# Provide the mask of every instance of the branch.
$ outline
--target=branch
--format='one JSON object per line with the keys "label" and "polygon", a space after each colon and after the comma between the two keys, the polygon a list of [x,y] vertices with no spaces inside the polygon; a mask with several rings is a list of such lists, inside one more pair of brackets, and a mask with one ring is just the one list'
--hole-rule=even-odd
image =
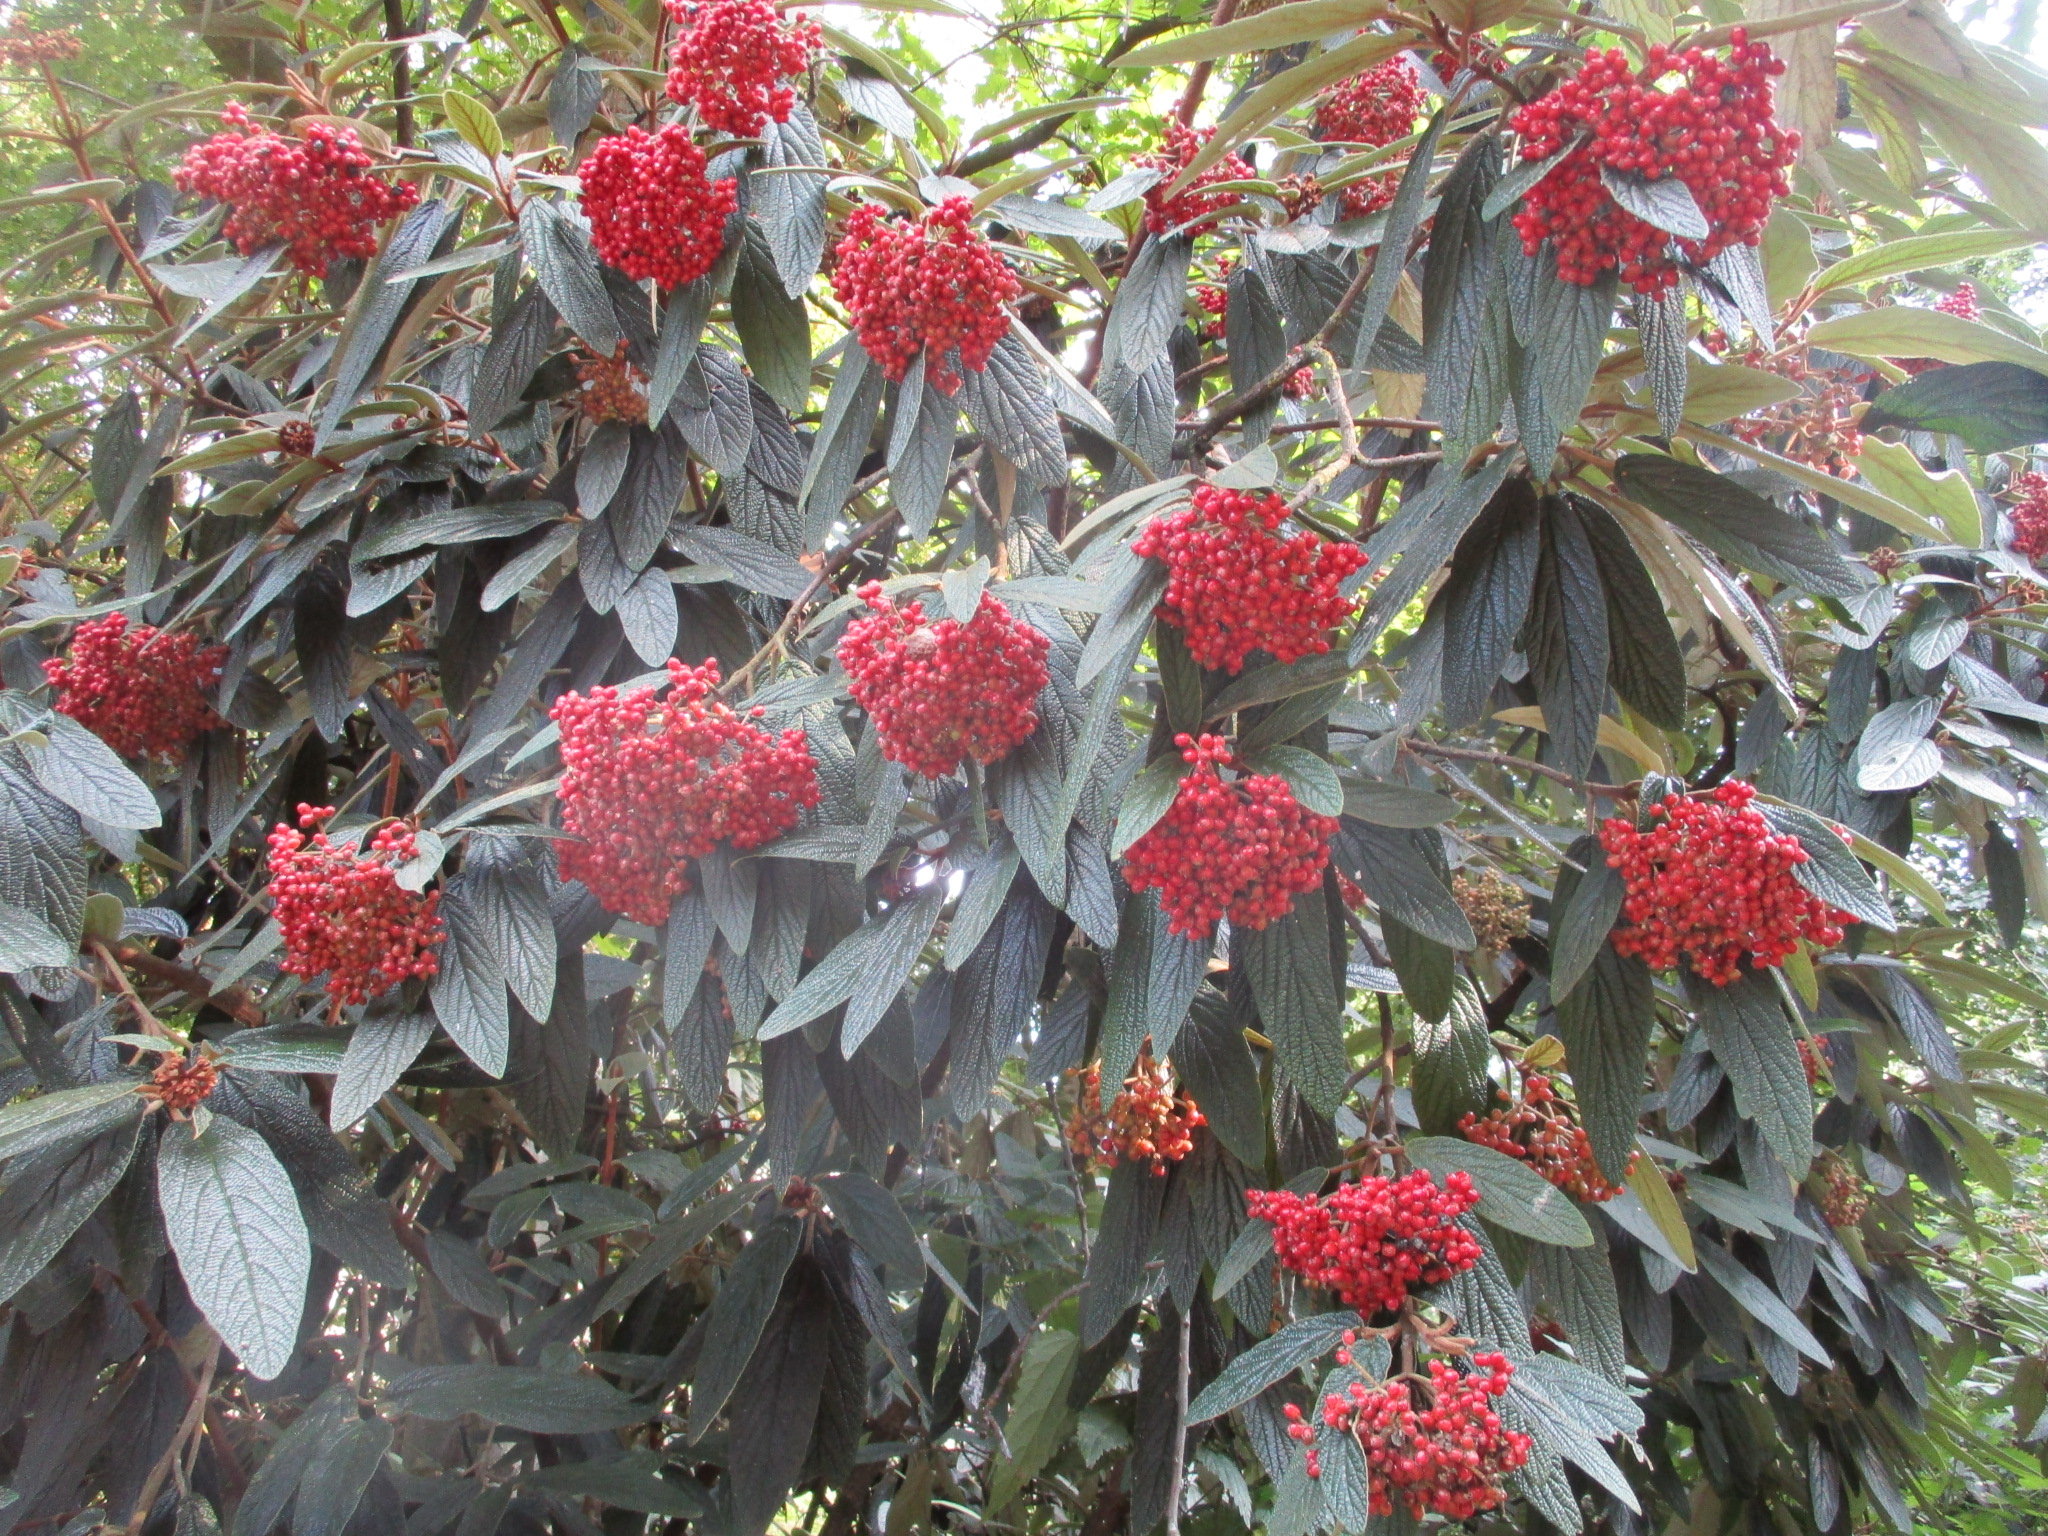
{"label": "branch", "polygon": [[[1213,71],[1213,61],[1198,61],[1192,70],[1175,115],[1178,123],[1183,127],[1190,127],[1198,111]],[[1224,26],[1232,20],[1238,8],[1238,0],[1220,0],[1214,10],[1210,25],[1214,27]],[[1177,1518],[1173,1524],[1177,1531]]]}
{"label": "branch", "polygon": [[[1077,113],[1067,112],[1037,122],[1008,138],[985,145],[964,157],[953,168],[953,174],[968,178],[1036,149],[1053,138]],[[1187,24],[1184,18],[1168,13],[1127,27],[1102,59],[1107,65],[1150,38]],[[1106,73],[1100,81],[1090,84],[1077,80],[1077,88],[1069,91],[1068,100],[1081,100],[1100,93],[1100,86],[1110,78]]]}
{"label": "branch", "polygon": [[201,1005],[210,1005],[228,1014],[248,1027],[263,1027],[268,1021],[261,1007],[250,993],[238,987],[216,992],[206,977],[196,969],[161,958],[137,946],[122,944],[112,949],[113,958],[151,980],[177,989]]}
{"label": "branch", "polygon": [[1615,801],[1632,801],[1638,797],[1640,780],[1622,785],[1604,784],[1583,780],[1539,762],[1495,751],[1458,747],[1412,738],[1403,743],[1404,749],[1426,756],[1477,763],[1530,772],[1587,795]]}

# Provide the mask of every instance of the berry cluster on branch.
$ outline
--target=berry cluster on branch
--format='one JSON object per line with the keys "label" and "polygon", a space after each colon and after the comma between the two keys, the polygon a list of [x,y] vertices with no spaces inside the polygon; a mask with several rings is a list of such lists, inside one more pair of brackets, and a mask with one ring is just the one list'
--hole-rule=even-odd
{"label": "berry cluster on branch", "polygon": [[203,646],[190,632],[167,633],[146,625],[130,629],[126,614],[115,613],[80,624],[65,657],[44,660],[43,673],[57,691],[54,708],[92,731],[120,756],[176,765],[199,735],[221,723],[206,695],[218,682],[229,651],[225,645]]}
{"label": "berry cluster on branch", "polygon": [[19,30],[0,37],[0,62],[15,67],[45,66],[77,58],[82,51],[82,42],[76,34],[66,30],[36,31]]}
{"label": "berry cluster on branch", "polygon": [[1776,451],[1838,477],[1849,478],[1857,473],[1856,457],[1861,451],[1862,435],[1856,421],[1868,372],[1852,362],[1816,367],[1803,347],[1767,357],[1762,348],[1753,348],[1744,361],[1800,385],[1800,394],[1752,412],[1732,423],[1733,434],[1745,442],[1773,447]]}
{"label": "berry cluster on branch", "polygon": [[1168,190],[1211,138],[1214,129],[1194,129],[1177,123],[1169,124],[1162,147],[1133,157],[1133,167],[1159,170],[1161,177],[1145,194],[1145,225],[1153,235],[1177,231],[1193,236],[1215,226],[1215,215],[1239,200],[1234,193],[1209,190],[1218,184],[1252,179],[1256,173],[1242,157],[1233,151],[1196,176],[1188,186],[1169,195]]}
{"label": "berry cluster on branch", "polygon": [[2028,471],[2014,478],[2007,489],[2015,499],[2007,512],[2012,530],[2011,547],[2013,552],[2037,562],[2048,556],[2048,476],[2036,471]]}
{"label": "berry cluster on branch", "polygon": [[166,1055],[140,1090],[146,1097],[156,1100],[175,1118],[184,1118],[210,1095],[218,1081],[218,1068],[213,1060],[204,1056],[183,1057]]}
{"label": "berry cluster on branch", "polygon": [[283,938],[285,972],[308,980],[327,975],[326,993],[345,1004],[359,1004],[414,979],[437,974],[437,947],[446,935],[436,912],[440,894],[409,891],[398,884],[397,871],[417,856],[414,830],[393,821],[378,827],[365,852],[332,843],[325,832],[314,830],[335,813],[332,807],[297,806],[298,828],[278,823],[268,838],[273,915]]}
{"label": "berry cluster on branch", "polygon": [[671,52],[666,94],[679,104],[694,105],[702,122],[715,131],[741,137],[756,137],[769,122],[787,122],[797,97],[789,82],[805,75],[823,44],[822,32],[816,22],[802,16],[783,17],[769,0],[665,0],[666,10],[679,30]]}
{"label": "berry cluster on branch", "polygon": [[1473,1266],[1482,1254],[1478,1241],[1458,1220],[1478,1203],[1479,1194],[1468,1174],[1453,1171],[1440,1186],[1429,1172],[1417,1169],[1394,1179],[1374,1175],[1341,1186],[1326,1196],[1306,1196],[1283,1190],[1255,1190],[1247,1192],[1248,1214],[1273,1226],[1275,1253],[1285,1268],[1367,1315],[1398,1309],[1413,1289],[1438,1284]]}
{"label": "berry cluster on branch", "polygon": [[1155,1063],[1148,1048],[1142,1048],[1132,1071],[1106,1111],[1100,1104],[1100,1062],[1071,1074],[1078,1078],[1079,1096],[1067,1126],[1067,1143],[1076,1158],[1090,1158],[1110,1168],[1125,1162],[1148,1166],[1155,1175],[1165,1176],[1169,1164],[1183,1160],[1193,1148],[1193,1129],[1206,1123],[1204,1115],[1163,1064]]}
{"label": "berry cluster on branch", "polygon": [[1454,897],[1474,932],[1477,948],[1482,952],[1497,953],[1506,950],[1511,942],[1529,932],[1529,906],[1526,896],[1511,882],[1494,870],[1485,870],[1476,875],[1457,874],[1453,877],[1452,886]]}
{"label": "berry cluster on branch", "polygon": [[706,176],[706,157],[681,125],[671,123],[650,134],[638,126],[599,141],[581,167],[581,205],[590,222],[592,243],[601,259],[637,281],[652,279],[664,292],[688,284],[712,269],[723,249],[725,222],[738,206],[737,180],[729,177],[713,181]]}
{"label": "berry cluster on branch", "polygon": [[[1589,1137],[1546,1075],[1526,1071],[1519,1097],[1503,1087],[1495,1094],[1503,1103],[1482,1118],[1469,1112],[1460,1119],[1460,1129],[1467,1139],[1527,1163],[1545,1180],[1580,1201],[1594,1203],[1609,1201],[1622,1193],[1626,1185],[1608,1180],[1594,1157]],[[1632,1171],[1640,1154],[1631,1152],[1627,1171]]]}
{"label": "berry cluster on branch", "polygon": [[622,339],[611,359],[587,354],[576,361],[575,368],[584,416],[593,424],[615,421],[637,424],[646,424],[649,411],[646,376],[628,361],[626,344]]}
{"label": "berry cluster on branch", "polygon": [[1818,1203],[1824,1218],[1831,1227],[1839,1229],[1860,1224],[1871,1204],[1870,1192],[1862,1179],[1844,1158],[1833,1152],[1827,1152],[1817,1161],[1811,1177],[1820,1183]]}
{"label": "berry cluster on branch", "polygon": [[901,381],[921,352],[926,357],[927,381],[947,395],[956,392],[962,382],[950,356],[957,348],[959,366],[980,373],[1011,324],[1007,306],[1023,292],[1021,282],[982,234],[972,228],[973,208],[970,198],[952,197],[927,210],[921,219],[891,218],[872,202],[855,207],[834,253],[833,292],[849,310],[860,345],[890,381]]}
{"label": "berry cluster on branch", "polygon": [[[1981,320],[1982,312],[1975,285],[1968,281],[1962,281],[1952,293],[1943,296],[1933,307],[1936,311],[1971,321]],[[1895,359],[1896,364],[1907,373],[1914,376],[1947,366],[1938,360],[1922,357]]]}
{"label": "berry cluster on branch", "polygon": [[[1397,57],[1339,83],[1318,102],[1314,122],[1320,140],[1379,148],[1411,135],[1427,100],[1414,66],[1406,57]],[[1394,175],[1366,177],[1341,189],[1341,217],[1347,220],[1363,218],[1391,204],[1399,181]]]}

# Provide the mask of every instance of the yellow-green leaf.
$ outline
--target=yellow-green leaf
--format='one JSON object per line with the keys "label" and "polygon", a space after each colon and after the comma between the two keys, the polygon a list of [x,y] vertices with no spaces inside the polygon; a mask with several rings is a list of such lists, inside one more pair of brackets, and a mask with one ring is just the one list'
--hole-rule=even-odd
{"label": "yellow-green leaf", "polygon": [[504,139],[498,121],[488,106],[476,98],[451,88],[441,94],[441,103],[444,114],[465,140],[487,156],[494,158],[503,151]]}
{"label": "yellow-green leaf", "polygon": [[1736,417],[1740,417],[1801,394],[1801,386],[1779,374],[1739,365],[1715,365],[1688,353],[1685,417],[1702,425],[1711,425]]}
{"label": "yellow-green leaf", "polygon": [[2038,237],[2030,231],[1977,230],[1913,236],[1885,243],[1846,258],[1821,272],[1813,284],[1816,293],[1995,255],[2035,243]]}
{"label": "yellow-green leaf", "polygon": [[1861,476],[1879,491],[1918,512],[1924,513],[1946,528],[1951,542],[1973,548],[1982,542],[1981,518],[1976,496],[1966,477],[1955,469],[1931,474],[1907,447],[1867,436],[1862,442],[1856,462]]}
{"label": "yellow-green leaf", "polygon": [[1141,46],[1114,61],[1119,68],[1149,68],[1170,64],[1209,61],[1243,53],[1264,51],[1309,42],[1366,26],[1392,13],[1383,0],[1297,0],[1218,27],[1205,27],[1194,33]]}
{"label": "yellow-green leaf", "polygon": [[1994,361],[2013,362],[2048,375],[2048,351],[1976,321],[1930,309],[1898,305],[1868,310],[1820,322],[1812,327],[1808,339],[1814,345],[1871,360],[1927,357],[1954,364]]}

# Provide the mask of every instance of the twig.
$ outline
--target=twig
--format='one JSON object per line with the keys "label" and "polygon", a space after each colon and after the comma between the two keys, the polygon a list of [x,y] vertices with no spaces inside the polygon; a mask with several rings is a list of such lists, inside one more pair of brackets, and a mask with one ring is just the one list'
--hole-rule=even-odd
{"label": "twig", "polygon": [[[1190,127],[1198,111],[1213,70],[1212,62],[1205,60],[1195,64],[1176,110],[1175,119],[1183,127]],[[1238,0],[1219,0],[1212,15],[1211,27],[1220,27],[1230,23],[1238,9]],[[1171,1536],[1177,1536],[1177,1520],[1169,1529]]]}
{"label": "twig", "polygon": [[221,1340],[215,1334],[192,1400],[182,1421],[143,1484],[125,1527],[128,1536],[138,1536],[186,1442],[195,1432],[204,1414],[221,1350]]}
{"label": "twig", "polygon": [[1289,511],[1296,511],[1315,498],[1351,465],[1359,459],[1359,439],[1350,404],[1342,385],[1341,371],[1333,355],[1327,347],[1318,342],[1311,344],[1310,352],[1325,368],[1329,391],[1337,413],[1336,421],[1339,438],[1339,453],[1315,473],[1289,503]]}
{"label": "twig", "polygon": [[249,1027],[261,1027],[268,1022],[262,1008],[251,994],[239,987],[218,991],[212,989],[206,977],[196,969],[163,959],[135,946],[123,945],[113,951],[115,958],[153,981],[176,988],[202,1006],[214,1006]]}
{"label": "twig", "polygon": [[1180,1517],[1185,1475],[1185,1462],[1189,1404],[1192,1307],[1180,1311],[1174,1424],[1168,1489],[1166,1494],[1165,1523],[1166,1536],[1180,1536]]}
{"label": "twig", "polygon": [[1494,751],[1456,747],[1415,738],[1403,742],[1404,749],[1426,756],[1481,763],[1533,773],[1581,793],[1615,801],[1629,801],[1637,798],[1641,781],[1618,785],[1596,783],[1581,779],[1536,761]]}
{"label": "twig", "polygon": [[[1043,119],[1008,138],[987,144],[965,156],[952,169],[952,173],[966,179],[1036,149],[1056,136],[1077,113],[1070,112]],[[1127,27],[1101,61],[1107,65],[1148,39],[1187,24],[1185,18],[1170,12]],[[1098,93],[1111,77],[1105,74],[1092,87],[1083,82],[1068,94],[1070,99],[1082,100]]]}
{"label": "twig", "polygon": [[143,1002],[113,954],[102,941],[95,937],[89,940],[91,947],[100,960],[109,978],[128,1002],[146,1032],[167,1040],[175,1039]]}
{"label": "twig", "polygon": [[850,538],[845,546],[830,558],[791,604],[785,616],[767,642],[725,681],[720,691],[730,695],[772,655],[780,653],[786,644],[789,635],[801,618],[804,609],[829,583],[831,579],[865,541],[897,517],[896,509],[891,507],[863,526]]}

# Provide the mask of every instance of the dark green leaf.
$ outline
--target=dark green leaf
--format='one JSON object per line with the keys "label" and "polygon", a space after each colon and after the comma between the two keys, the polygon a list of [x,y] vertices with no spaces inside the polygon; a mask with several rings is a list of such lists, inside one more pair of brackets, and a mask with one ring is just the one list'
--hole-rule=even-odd
{"label": "dark green leaf", "polygon": [[1027,872],[1016,875],[999,916],[953,980],[949,1000],[952,1052],[946,1083],[955,1116],[964,1122],[979,1112],[1033,1012],[1052,939],[1055,915]]}
{"label": "dark green leaf", "polygon": [[1606,604],[1594,551],[1570,502],[1553,496],[1544,500],[1542,556],[1525,633],[1530,672],[1550,740],[1549,761],[1574,776],[1584,776],[1592,765],[1607,687],[1609,644]]}
{"label": "dark green leaf", "polygon": [[1246,969],[1265,1034],[1273,1041],[1276,1062],[1312,1107],[1329,1116],[1342,1101],[1350,1066],[1343,1039],[1342,1006],[1332,970],[1330,935],[1321,888],[1296,894],[1291,910],[1265,928],[1233,931],[1234,956]]}
{"label": "dark green leaf", "polygon": [[541,1434],[596,1434],[645,1422],[655,1410],[638,1403],[594,1375],[527,1367],[472,1364],[419,1367],[392,1382],[387,1401],[392,1411],[445,1421],[469,1412],[494,1423]]}
{"label": "dark green leaf", "polygon": [[2023,935],[2027,912],[2024,868],[2017,849],[2001,825],[1988,826],[1982,853],[1993,914],[2004,946],[2008,949],[2017,948]]}
{"label": "dark green leaf", "polygon": [[705,1342],[692,1387],[689,1435],[693,1442],[701,1439],[731,1396],[762,1335],[802,1241],[802,1225],[793,1218],[779,1215],[758,1233],[731,1264],[705,1318]]}
{"label": "dark green leaf", "polygon": [[1854,569],[1817,532],[1724,475],[1659,454],[1627,454],[1617,461],[1614,480],[1621,492],[1677,526],[1737,564],[1820,595],[1854,599],[1871,583],[1871,577]]}
{"label": "dark green leaf", "polygon": [[1665,612],[1664,602],[1626,533],[1606,510],[1588,499],[1568,496],[1592,547],[1606,600],[1610,651],[1609,681],[1618,695],[1652,723],[1673,731],[1684,727],[1686,691],[1684,659]]}
{"label": "dark green leaf", "polygon": [[1808,855],[1807,862],[1793,866],[1793,874],[1805,888],[1837,909],[1848,911],[1859,920],[1890,932],[1897,922],[1881,891],[1831,824],[1802,808],[1764,803],[1756,807],[1776,831],[1796,837]]}
{"label": "dark green leaf", "polygon": [[296,1492],[310,1455],[332,1432],[357,1415],[353,1385],[340,1382],[325,1391],[281,1433],[250,1480],[233,1519],[232,1536],[268,1536]]}
{"label": "dark green leaf", "polygon": [[1977,453],[1994,453],[2048,442],[2048,377],[2019,363],[1992,361],[1933,369],[1877,396],[1863,418],[1863,428],[1871,432],[1887,426],[1958,436]]}
{"label": "dark green leaf", "polygon": [[1682,284],[1657,295],[1639,294],[1635,303],[1637,325],[1659,427],[1668,438],[1676,433],[1683,422],[1689,379],[1689,330],[1685,290]]}
{"label": "dark green leaf", "polygon": [[1432,1023],[1419,1012],[1413,1028],[1413,1046],[1409,1085],[1420,1128],[1426,1135],[1447,1136],[1456,1133],[1465,1114],[1483,1116],[1491,1106],[1492,1086],[1487,1073],[1494,1055],[1484,1013],[1469,984],[1459,984],[1440,1021]]}
{"label": "dark green leaf", "polygon": [[814,1263],[807,1260],[794,1269],[765,1325],[732,1405],[727,1474],[732,1483],[733,1530],[740,1536],[763,1536],[803,1466],[823,1394],[836,1313]]}
{"label": "dark green leaf", "polygon": [[1738,1110],[1757,1123],[1766,1143],[1795,1179],[1803,1177],[1811,1159],[1812,1099],[1791,1027],[1770,976],[1750,971],[1724,988],[1700,982],[1690,988],[1698,1020],[1716,1060],[1725,1070],[1734,1090]]}
{"label": "dark green leaf", "polygon": [[300,1483],[292,1523],[292,1536],[341,1536],[353,1518],[372,1477],[382,1464],[393,1438],[392,1426],[383,1420],[353,1418],[341,1424],[321,1442],[307,1464]]}
{"label": "dark green leaf", "polygon": [[140,1125],[135,1121],[101,1133],[81,1147],[57,1145],[16,1161],[9,1170],[7,1188],[0,1195],[0,1302],[9,1301],[42,1271],[101,1204],[126,1171],[134,1155]]}
{"label": "dark green leaf", "polygon": [[1418,933],[1383,909],[1380,916],[1390,964],[1400,982],[1402,993],[1419,1020],[1439,1020],[1445,1018],[1452,1004],[1457,960],[1452,950],[1441,942]]}
{"label": "dark green leaf", "polygon": [[1530,1252],[1530,1266],[1549,1309],[1565,1329],[1577,1359],[1616,1387],[1626,1386],[1627,1358],[1616,1286],[1605,1243],[1595,1225],[1596,1245],[1590,1248],[1570,1248],[1541,1244]]}
{"label": "dark green leaf", "polygon": [[1140,1049],[1149,1037],[1155,1058],[1172,1054],[1214,946],[1171,932],[1156,889],[1133,893],[1125,903],[1117,944],[1109,960],[1110,986],[1103,1016],[1100,1044],[1105,1105],[1134,1063]]}
{"label": "dark green leaf", "polygon": [[1705,241],[1711,233],[1708,222],[1690,188],[1677,175],[1651,179],[1639,173],[1602,165],[1600,175],[1603,186],[1623,209],[1653,227],[1690,240]]}
{"label": "dark green leaf", "polygon": [[1188,1423],[1202,1423],[1235,1409],[1304,1366],[1334,1351],[1342,1342],[1343,1333],[1363,1326],[1356,1312],[1340,1310],[1297,1319],[1238,1355],[1189,1405]]}
{"label": "dark green leaf", "polygon": [[1449,887],[1439,835],[1435,830],[1382,828],[1346,815],[1332,846],[1333,860],[1363,888],[1377,908],[1424,936],[1458,951],[1476,947],[1476,937]]}
{"label": "dark green leaf", "polygon": [[588,225],[578,214],[541,197],[528,197],[521,210],[520,224],[524,249],[542,289],[565,322],[601,358],[613,356],[621,339],[610,298],[605,287],[601,264],[591,244]]}
{"label": "dark green leaf", "polygon": [[1520,636],[1535,579],[1542,542],[1542,521],[1535,497],[1519,479],[1490,503],[1459,544],[1440,600],[1448,635],[1456,636],[1456,644],[1446,647],[1441,673],[1446,724],[1458,727],[1481,719],[1500,673]]}
{"label": "dark green leaf", "polygon": [[746,360],[754,376],[776,402],[791,411],[802,411],[808,399],[811,370],[810,323],[803,299],[786,295],[766,238],[751,219],[746,226],[746,242],[735,270],[732,295],[732,311]]}
{"label": "dark green leaf", "polygon": [[749,178],[753,214],[763,228],[786,294],[793,299],[804,293],[818,269],[826,236],[826,186],[831,177],[823,140],[807,105],[799,98],[785,121],[763,124],[761,162],[766,169],[754,171]]}
{"label": "dark green leaf", "polygon": [[1109,1174],[1108,1191],[1089,1255],[1080,1307],[1081,1342],[1090,1348],[1104,1340],[1145,1286],[1146,1264],[1152,1253],[1163,1203],[1165,1180],[1156,1178],[1143,1162],[1122,1161]]}
{"label": "dark green leaf", "polygon": [[1494,1224],[1538,1242],[1569,1247],[1588,1247],[1594,1240],[1584,1217],[1565,1193],[1549,1183],[1526,1162],[1461,1138],[1426,1137],[1409,1139],[1403,1146],[1410,1159],[1440,1179],[1454,1171],[1468,1172],[1481,1197],[1476,1213]]}
{"label": "dark green leaf", "polygon": [[1586,871],[1562,870],[1551,906],[1551,960],[1550,983],[1553,1001],[1570,995],[1602,949],[1620,913],[1625,885],[1619,873],[1609,867],[1598,839],[1588,834],[1574,841],[1566,857]]}

